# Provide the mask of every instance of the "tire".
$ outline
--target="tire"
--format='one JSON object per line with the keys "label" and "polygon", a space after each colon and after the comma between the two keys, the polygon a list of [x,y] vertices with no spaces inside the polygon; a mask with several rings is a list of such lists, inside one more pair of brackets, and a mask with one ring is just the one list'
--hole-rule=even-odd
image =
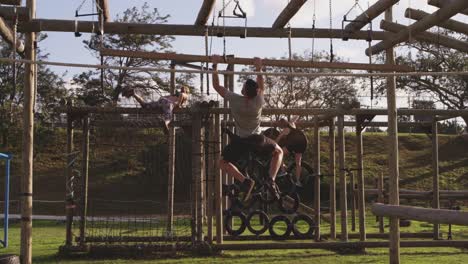
{"label": "tire", "polygon": [[[302,171],[300,179],[302,186],[306,186],[306,185],[310,180],[314,174],[314,171],[311,165],[310,165],[306,162],[302,161],[301,163]],[[295,177],[295,170],[296,164],[294,161],[287,169],[288,174],[292,176],[290,177]]]}
{"label": "tire", "polygon": [[[292,227],[291,222],[286,216],[282,215],[279,215],[272,218],[269,225],[269,232],[273,239],[276,240],[286,240],[290,235],[292,231]],[[275,224],[279,223],[277,222],[282,222],[286,223],[287,227],[284,233],[283,234],[277,233],[274,229]]]}
{"label": "tire", "polygon": [[[238,236],[242,234],[245,231],[246,227],[246,216],[242,212],[238,212],[227,210],[225,213],[224,221],[225,225],[225,230],[226,228],[227,233],[233,236]],[[239,228],[235,229],[234,230],[231,224],[231,220],[235,217],[239,218],[241,222]]]}
{"label": "tire", "polygon": [[[247,217],[247,227],[249,231],[253,234],[258,236],[266,232],[267,229],[268,231],[270,220],[268,216],[264,211],[260,210],[256,210],[249,213],[249,215]],[[262,228],[258,230],[253,228],[252,225],[251,221],[254,216],[255,216],[258,215],[263,223],[263,224]]]}
{"label": "tire", "polygon": [[9,255],[0,255],[0,264],[20,264],[20,261],[19,256],[11,254],[7,254]]}
{"label": "tire", "polygon": [[[293,193],[282,193],[281,196],[280,200],[278,202],[279,208],[283,213],[288,214],[292,214],[296,212],[299,207],[300,203],[300,199],[298,194],[295,192]],[[293,199],[293,203],[292,206],[289,207],[285,205],[285,198],[288,197],[289,197]]]}
{"label": "tire", "polygon": [[[298,214],[293,218],[292,223],[292,231],[294,235],[294,237],[299,239],[312,238],[314,234],[316,226],[315,227],[315,222],[310,216],[302,214]],[[301,232],[297,226],[298,221],[304,221],[308,224],[308,228],[307,232]]]}

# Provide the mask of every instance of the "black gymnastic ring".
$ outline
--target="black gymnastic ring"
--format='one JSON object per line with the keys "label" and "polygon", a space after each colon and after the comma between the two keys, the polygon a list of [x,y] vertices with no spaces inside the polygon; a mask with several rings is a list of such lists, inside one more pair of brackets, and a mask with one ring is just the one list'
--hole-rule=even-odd
{"label": "black gymnastic ring", "polygon": [[[224,218],[225,228],[228,234],[232,235],[233,236],[238,236],[242,234],[245,231],[246,227],[246,216],[242,212],[227,210],[224,213],[225,217]],[[241,221],[241,223],[238,229],[234,230],[232,226],[231,227],[231,222],[232,218],[237,216]]]}
{"label": "black gymnastic ring", "polygon": [[[287,239],[290,235],[292,231],[291,221],[286,216],[282,215],[277,215],[270,220],[269,228],[269,232],[272,238],[276,240],[283,240]],[[281,221],[282,221],[286,223],[287,227],[284,233],[282,234],[278,234],[274,229],[274,225]]]}
{"label": "black gymnastic ring", "polygon": [[[292,223],[292,231],[294,235],[294,237],[300,239],[311,238],[313,237],[316,226],[315,227],[315,222],[310,216],[303,214],[298,214],[293,218]],[[309,228],[306,232],[301,232],[297,227],[297,222],[299,222],[300,221],[304,221],[308,224]]]}
{"label": "black gymnastic ring", "polygon": [[[247,222],[247,227],[250,232],[255,235],[260,235],[266,232],[267,229],[268,231],[270,220],[268,216],[264,211],[260,210],[255,210],[248,214],[246,224]],[[262,228],[258,230],[253,228],[251,222],[252,218],[256,215],[259,215],[263,222],[263,224]]]}
{"label": "black gymnastic ring", "polygon": [[[278,204],[280,211],[286,214],[291,214],[295,213],[298,209],[300,204],[300,198],[297,192],[293,192],[291,193],[282,193],[279,200],[278,199]],[[285,207],[283,203],[284,200],[286,196],[288,196],[293,199],[293,206],[290,208]]]}

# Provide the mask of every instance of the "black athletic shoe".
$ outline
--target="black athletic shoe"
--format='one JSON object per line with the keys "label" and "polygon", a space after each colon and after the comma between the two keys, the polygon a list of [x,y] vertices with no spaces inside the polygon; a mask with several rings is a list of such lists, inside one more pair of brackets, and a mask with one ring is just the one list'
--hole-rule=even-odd
{"label": "black athletic shoe", "polygon": [[247,178],[243,181],[242,186],[243,190],[245,191],[245,195],[243,200],[246,201],[250,199],[251,193],[255,185],[255,181],[251,179]]}
{"label": "black athletic shoe", "polygon": [[280,198],[280,194],[279,189],[275,182],[270,178],[266,183],[266,185],[271,195],[277,200],[281,199]]}

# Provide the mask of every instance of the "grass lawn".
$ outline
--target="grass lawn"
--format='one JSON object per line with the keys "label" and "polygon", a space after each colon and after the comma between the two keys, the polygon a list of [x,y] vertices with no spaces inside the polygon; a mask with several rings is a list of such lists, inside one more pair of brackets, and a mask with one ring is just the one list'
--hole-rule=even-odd
{"label": "grass lawn", "polygon": [[[167,258],[144,259],[140,260],[116,259],[91,259],[86,257],[69,259],[57,256],[59,246],[64,245],[65,231],[65,224],[52,221],[35,221],[33,231],[33,263],[40,263],[250,263],[327,263],[388,263],[388,249],[368,249],[366,254],[354,255],[339,255],[331,251],[323,250],[279,250],[245,251],[226,251],[222,255],[213,257],[202,257],[182,256]],[[446,248],[402,248],[401,253],[402,263],[431,263],[444,264],[465,263],[468,259],[468,249]],[[11,224],[10,232],[9,249],[0,249],[0,254],[14,253],[19,254],[20,233],[19,224]],[[411,227],[402,228],[401,232],[428,232],[432,230],[432,225],[425,223],[413,222]],[[454,239],[468,239],[468,229],[464,227],[453,227]],[[376,224],[373,217],[369,216],[367,221],[368,232],[376,232]],[[441,230],[446,238],[447,226],[442,226]],[[328,228],[324,223],[322,232],[327,234]]]}

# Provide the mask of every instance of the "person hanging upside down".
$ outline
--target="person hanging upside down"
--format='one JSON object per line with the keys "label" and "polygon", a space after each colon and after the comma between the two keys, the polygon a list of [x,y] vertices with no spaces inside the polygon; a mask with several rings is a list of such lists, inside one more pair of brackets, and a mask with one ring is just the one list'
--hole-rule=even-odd
{"label": "person hanging upside down", "polygon": [[288,155],[289,153],[294,154],[296,168],[295,169],[295,180],[297,186],[303,186],[300,182],[300,178],[302,170],[301,164],[302,160],[302,156],[305,152],[308,143],[307,138],[301,130],[297,129],[295,123],[298,118],[296,118],[289,122],[285,119],[280,119],[278,126],[281,130],[281,132],[278,136],[275,141],[281,146],[285,155]]}
{"label": "person hanging upside down", "polygon": [[[219,93],[219,95],[229,101],[229,105],[235,124],[237,137],[233,140],[223,149],[222,158],[219,162],[221,170],[242,183],[242,188],[246,190],[244,200],[248,200],[255,184],[254,180],[245,177],[234,164],[249,153],[271,157],[269,173],[269,178],[267,184],[269,191],[275,198],[279,199],[279,194],[275,182],[275,178],[282,163],[283,153],[282,149],[275,141],[260,134],[260,120],[262,113],[262,109],[264,102],[264,82],[262,74],[257,76],[257,81],[250,79],[246,80],[242,89],[241,94],[237,94],[228,90],[224,87],[220,85],[217,69],[217,64],[223,62],[223,58],[219,56],[213,56],[212,59],[214,72],[212,76],[214,89]],[[262,69],[262,61],[256,57],[255,62],[256,71],[260,72]]]}
{"label": "person hanging upside down", "polygon": [[161,109],[163,113],[162,116],[165,125],[164,130],[167,134],[169,125],[172,119],[173,109],[176,108],[181,108],[187,102],[189,90],[188,87],[182,86],[180,90],[175,93],[171,95],[161,97],[156,101],[145,102],[145,100],[139,95],[135,93],[134,89],[127,89],[122,92],[122,95],[128,98],[132,97],[140,104],[142,108],[157,108]]}

